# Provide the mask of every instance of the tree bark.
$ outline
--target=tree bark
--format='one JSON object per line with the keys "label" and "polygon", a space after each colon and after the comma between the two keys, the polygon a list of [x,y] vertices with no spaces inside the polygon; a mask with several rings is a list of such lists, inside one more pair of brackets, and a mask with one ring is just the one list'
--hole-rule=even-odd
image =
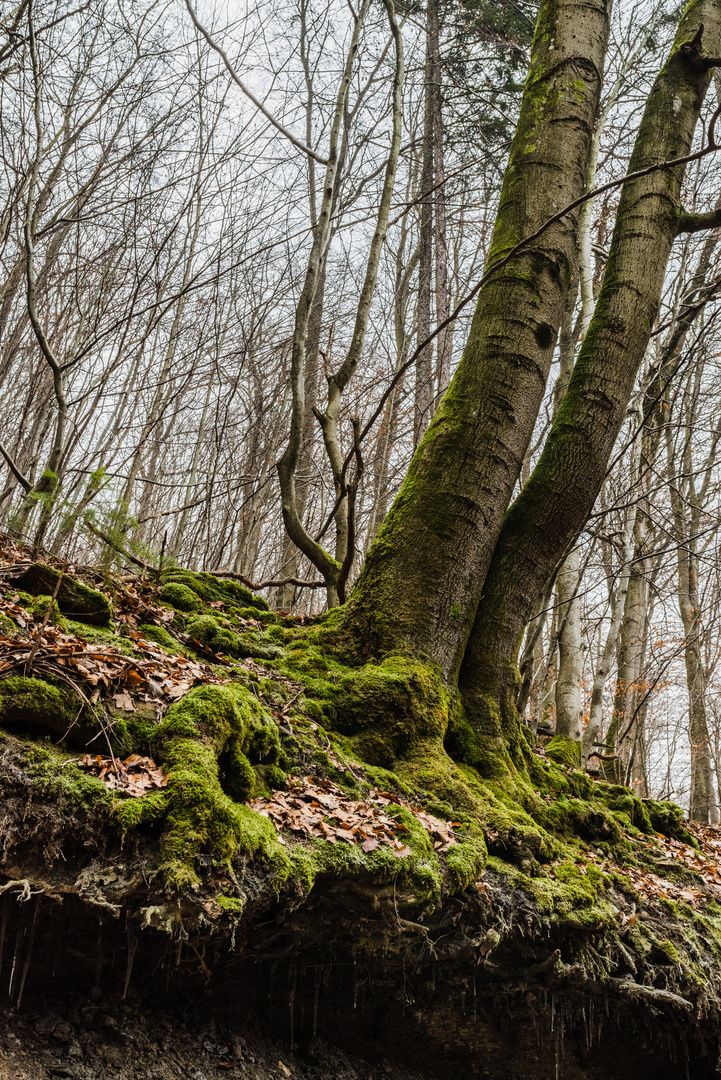
{"label": "tree bark", "polygon": [[[417,318],[417,341],[419,347],[428,338],[431,328],[431,305],[433,262],[434,148],[435,127],[434,122],[434,54],[436,49],[438,32],[438,19],[437,0],[427,0],[424,81],[423,135],[422,144],[420,241]],[[433,394],[433,343],[429,343],[418,354],[415,365],[414,426],[414,449],[418,446],[426,431],[431,418]]]}
{"label": "tree bark", "polygon": [[[639,366],[643,360],[659,305],[667,261],[677,232],[683,165],[629,181],[623,187],[608,261],[596,308],[567,389],[536,468],[506,517],[483,588],[483,597],[464,662],[462,685],[467,717],[477,733],[480,758],[484,740],[513,735],[518,721],[514,706],[517,671],[515,657],[524,625],[542,588],[586,521],[603,482],[612,449],[623,422]],[[668,60],[656,79],[643,114],[630,165],[630,172],[688,154],[710,74],[682,48],[694,38],[700,22],[705,23],[705,48],[717,54],[721,45],[721,9],[711,0],[699,0],[685,10]]]}
{"label": "tree bark", "polygon": [[[367,558],[351,601],[347,625],[368,655],[385,651],[432,656],[449,684],[455,680],[476,611],[481,589],[532,432],[545,387],[574,261],[577,213],[566,215],[488,279],[480,291],[468,343],[448,391],[412,461],[406,480]],[[597,111],[608,32],[609,3],[559,5],[553,0],[542,2],[517,129],[504,179],[488,263],[491,267],[560,208],[583,194],[593,122]]]}

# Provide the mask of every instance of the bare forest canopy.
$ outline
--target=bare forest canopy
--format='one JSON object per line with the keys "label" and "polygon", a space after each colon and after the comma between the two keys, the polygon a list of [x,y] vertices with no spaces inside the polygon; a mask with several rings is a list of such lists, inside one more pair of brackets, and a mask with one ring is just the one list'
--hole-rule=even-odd
{"label": "bare forest canopy", "polygon": [[[90,0],[74,8],[49,0],[23,0],[0,6],[0,387],[0,523],[13,537],[71,563],[229,572],[262,591],[273,608],[306,616],[347,597],[462,355],[490,247],[530,58],[538,6],[527,1],[346,5],[332,0],[219,5],[142,0]],[[519,708],[532,729],[582,740],[587,766],[646,795],[680,800],[698,820],[716,822],[721,795],[719,503],[719,233],[713,229],[721,182],[710,123],[720,89],[715,81],[701,110],[680,192],[686,224],[673,243],[650,333],[593,507],[572,531],[564,560],[539,590],[520,652]],[[579,166],[569,143],[567,168],[583,170],[580,193],[601,189],[575,211],[571,279],[558,334],[544,322],[533,330],[550,363],[532,409],[536,424],[514,467],[508,496],[518,495],[536,466],[592,318],[609,255],[617,212],[643,110],[678,28],[680,12],[671,2],[623,2],[613,6],[585,157]]]}

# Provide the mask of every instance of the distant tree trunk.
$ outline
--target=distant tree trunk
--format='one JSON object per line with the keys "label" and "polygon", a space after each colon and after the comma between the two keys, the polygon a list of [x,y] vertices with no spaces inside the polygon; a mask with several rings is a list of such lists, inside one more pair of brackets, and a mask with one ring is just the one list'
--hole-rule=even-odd
{"label": "distant tree trunk", "polygon": [[[305,387],[305,413],[301,459],[309,463],[318,423],[315,414],[319,398],[320,368],[320,344],[325,293],[326,262],[324,257],[320,270],[315,296],[309,319],[306,350]],[[286,532],[283,538],[282,564],[279,577],[298,577],[301,552]],[[275,601],[277,609],[291,611],[296,586],[288,584],[278,588]],[[309,493],[309,476],[304,484],[302,480],[298,483],[296,498],[299,517],[304,519]]]}
{"label": "distant tree trunk", "polygon": [[[426,40],[424,78],[424,95],[421,186],[420,248],[417,317],[417,340],[418,346],[429,336],[431,328],[431,310],[433,255],[434,157],[435,114],[434,99],[435,53],[437,52],[438,22],[437,0],[428,0],[426,16]],[[433,387],[433,344],[431,343],[418,354],[415,367],[416,375],[414,406],[414,448],[418,446],[426,431],[432,415]]]}
{"label": "distant tree trunk", "polygon": [[634,553],[635,557],[629,581],[623,618],[620,631],[618,650],[618,663],[613,715],[606,737],[606,750],[610,757],[615,753],[616,759],[605,769],[606,775],[618,783],[623,783],[635,736],[636,708],[640,698],[640,685],[642,662],[645,652],[645,638],[647,626],[646,609],[648,601],[648,589],[645,562],[637,545]]}
{"label": "distant tree trunk", "polygon": [[559,654],[558,675],[555,692],[556,710],[556,733],[581,744],[583,713],[581,695],[581,686],[583,667],[579,591],[581,571],[579,550],[577,546],[566,559],[557,579],[556,592],[558,607],[558,622],[559,626],[558,641]]}
{"label": "distant tree trunk", "polygon": [[[430,0],[430,6],[435,8],[435,32],[431,37],[432,60],[432,96],[431,103],[433,118],[434,189],[435,300],[435,324],[440,325],[450,316],[451,306],[448,278],[448,262],[444,143],[442,104],[442,76],[440,58],[440,27],[438,0]],[[436,406],[447,390],[450,380],[452,345],[451,327],[440,330],[436,340],[435,399]]]}

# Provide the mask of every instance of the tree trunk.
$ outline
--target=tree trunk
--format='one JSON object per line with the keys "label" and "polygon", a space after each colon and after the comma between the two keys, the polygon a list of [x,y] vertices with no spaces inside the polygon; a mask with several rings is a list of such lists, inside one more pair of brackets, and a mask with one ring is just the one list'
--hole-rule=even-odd
{"label": "tree trunk", "polygon": [[[417,338],[418,346],[429,337],[431,326],[431,305],[433,262],[434,148],[434,78],[435,72],[434,55],[437,50],[438,24],[437,0],[428,0],[426,16],[426,46],[425,50],[422,164],[420,183],[421,193],[420,245],[417,318]],[[414,448],[418,446],[431,420],[433,393],[433,344],[430,343],[418,353],[415,366],[414,427]]]}
{"label": "tree trunk", "polygon": [[556,707],[556,734],[561,735],[577,743],[581,742],[583,713],[581,697],[581,684],[583,669],[583,654],[582,650],[579,589],[581,576],[580,553],[577,546],[566,559],[562,571],[558,574],[556,591],[558,606],[559,633],[558,637],[559,657],[558,676],[555,693]]}
{"label": "tree trunk", "polygon": [[[473,621],[483,583],[543,397],[574,259],[577,212],[572,212],[553,225],[488,279],[480,291],[468,343],[447,393],[413,459],[406,480],[368,556],[355,589],[347,617],[349,628],[368,655],[384,651],[431,655],[450,684],[455,680]],[[504,179],[488,264],[490,268],[559,209],[583,194],[590,141],[599,99],[608,30],[608,3],[570,4],[562,10],[551,0],[541,5],[518,125]]]}
{"label": "tree trunk", "polygon": [[[507,515],[483,587],[483,598],[464,660],[462,684],[467,718],[477,733],[476,746],[479,762],[484,758],[484,742],[517,731],[517,715],[514,707],[517,672],[515,658],[522,631],[540,591],[585,523],[604,480],[611,451],[623,423],[637,373],[644,357],[659,306],[666,264],[678,229],[683,165],[630,180],[623,186],[609,257],[596,308],[567,389],[536,468]],[[721,10],[710,0],[700,0],[684,13],[668,61],[656,79],[644,111],[630,165],[631,172],[688,154],[710,76],[685,50],[702,21],[706,22],[707,46],[717,54],[721,36]]]}

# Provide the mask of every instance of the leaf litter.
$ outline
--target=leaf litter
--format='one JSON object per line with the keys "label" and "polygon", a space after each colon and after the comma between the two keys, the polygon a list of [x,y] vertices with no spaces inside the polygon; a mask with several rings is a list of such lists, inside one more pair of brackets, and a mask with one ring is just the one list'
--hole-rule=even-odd
{"label": "leaf litter", "polygon": [[432,837],[436,852],[444,852],[457,843],[451,824],[428,814],[393,794],[373,789],[363,801],[354,800],[340,787],[329,779],[306,776],[289,782],[289,791],[275,791],[270,798],[260,797],[249,802],[251,808],[272,821],[279,833],[284,829],[310,837],[324,838],[333,843],[340,841],[360,846],[365,853],[371,852],[382,844],[391,845],[395,857],[402,858],[412,854],[411,849],[398,834],[408,833],[408,828],[384,810],[387,806],[396,805],[408,809]]}
{"label": "leaf litter", "polygon": [[104,757],[100,755],[84,754],[78,764],[103,781],[110,789],[131,797],[142,797],[149,791],[167,786],[168,778],[162,769],[149,757],[133,754],[124,759]]}

